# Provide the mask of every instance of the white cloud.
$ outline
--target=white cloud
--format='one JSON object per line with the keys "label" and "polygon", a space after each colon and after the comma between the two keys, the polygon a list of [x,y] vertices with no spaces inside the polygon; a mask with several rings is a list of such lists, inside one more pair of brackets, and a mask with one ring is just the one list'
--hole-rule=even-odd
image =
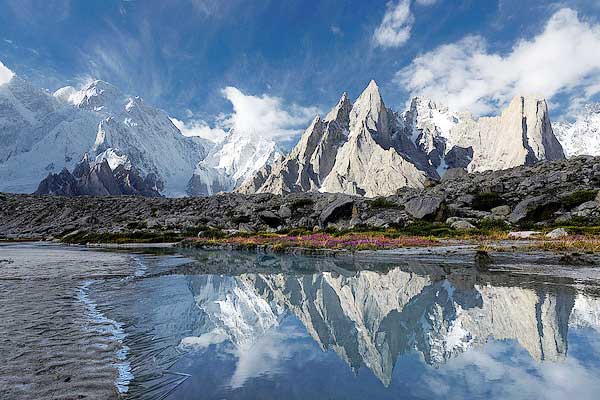
{"label": "white cloud", "polygon": [[233,104],[233,113],[221,119],[225,127],[233,128],[248,134],[259,136],[267,136],[276,139],[287,139],[299,133],[318,112],[316,107],[302,107],[294,104],[286,106],[281,98],[270,96],[266,94],[259,96],[247,95],[235,87],[227,87],[221,92]]}
{"label": "white cloud", "polygon": [[343,32],[339,26],[335,25],[331,25],[330,28],[330,30],[334,35],[339,36],[343,36]]}
{"label": "white cloud", "polygon": [[[411,32],[415,19],[411,11],[411,0],[400,0],[395,3],[390,1],[386,5],[386,12],[380,24],[376,29],[373,35],[373,40],[377,46],[384,47],[401,47],[411,38]],[[436,3],[438,0],[415,0],[415,4],[422,6],[430,6]]]}
{"label": "white cloud", "polygon": [[399,47],[405,44],[411,36],[411,31],[414,21],[414,17],[411,12],[410,7],[411,3],[410,0],[401,0],[395,4],[391,2],[387,3],[386,8],[386,12],[380,24],[376,29],[373,36],[376,45],[383,47]]}
{"label": "white cloud", "polygon": [[518,41],[509,53],[504,55],[489,51],[486,40],[479,36],[468,36],[457,42],[441,46],[414,59],[411,64],[398,72],[394,81],[414,95],[421,95],[445,102],[452,108],[459,110],[469,109],[476,114],[487,114],[507,103],[513,96],[531,94],[542,95],[549,99],[558,94],[564,94],[574,97],[589,96],[597,92],[600,76],[600,25],[594,25],[579,18],[575,10],[564,8],[552,15],[542,33],[530,39]]}
{"label": "white cloud", "polygon": [[319,113],[319,109],[315,107],[303,107],[295,104],[285,105],[283,99],[265,94],[259,96],[247,95],[235,87],[227,87],[221,91],[224,97],[230,101],[233,107],[233,112],[229,114],[221,114],[217,117],[215,126],[211,127],[206,121],[197,119],[190,119],[186,121],[182,121],[175,118],[171,118],[174,125],[186,136],[198,136],[214,142],[219,142],[225,137],[229,129],[234,129],[249,135],[267,137],[277,141],[291,140],[303,130],[314,116]]}
{"label": "white cloud", "polygon": [[171,120],[175,126],[179,129],[184,136],[193,137],[199,137],[215,143],[221,142],[226,135],[226,132],[222,129],[217,127],[211,128],[208,123],[202,120],[194,120],[182,121],[172,117]]}
{"label": "white cloud", "polygon": [[10,81],[14,75],[14,73],[9,69],[0,61],[0,85],[2,85]]}

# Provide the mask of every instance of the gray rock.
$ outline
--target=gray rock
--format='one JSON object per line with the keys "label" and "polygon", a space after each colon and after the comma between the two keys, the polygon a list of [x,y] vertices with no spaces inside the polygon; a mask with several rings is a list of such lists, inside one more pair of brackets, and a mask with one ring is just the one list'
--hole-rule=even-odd
{"label": "gray rock", "polygon": [[290,208],[288,206],[284,205],[283,205],[281,206],[280,207],[278,213],[281,217],[286,219],[291,217],[292,216],[292,212]]}
{"label": "gray rock", "polygon": [[469,221],[459,220],[452,223],[451,226],[452,229],[461,230],[466,230],[475,229],[475,226],[469,222],[467,222]]}
{"label": "gray rock", "polygon": [[567,231],[563,228],[557,228],[546,234],[546,237],[552,239],[557,239],[563,237],[565,237],[569,235]]}
{"label": "gray rock", "polygon": [[563,214],[556,218],[556,222],[559,223],[568,223],[572,218],[572,214],[569,212],[567,212]]}
{"label": "gray rock", "polygon": [[417,197],[410,200],[405,204],[405,209],[409,214],[415,218],[421,219],[425,217],[434,215],[438,212],[444,200],[443,197],[422,196],[424,197]]}
{"label": "gray rock", "polygon": [[442,177],[443,182],[462,178],[469,174],[467,172],[465,169],[461,168],[451,168],[446,171],[446,172]]}
{"label": "gray rock", "polygon": [[590,201],[583,203],[576,208],[577,211],[591,210],[596,209],[599,207],[599,203],[598,203],[595,201]]}
{"label": "gray rock", "polygon": [[509,221],[512,223],[517,223],[521,222],[526,219],[530,211],[536,208],[545,204],[547,200],[547,196],[543,195],[542,196],[528,197],[524,199],[517,204],[512,212],[509,217]]}
{"label": "gray rock", "polygon": [[280,216],[279,216],[272,211],[268,210],[259,213],[258,215],[261,221],[263,222],[271,228],[275,228],[281,225],[281,220]]}
{"label": "gray rock", "polygon": [[495,216],[507,216],[511,214],[511,211],[510,206],[506,205],[502,205],[491,209],[491,213]]}
{"label": "gray rock", "polygon": [[336,199],[327,206],[320,214],[319,219],[321,226],[325,226],[331,222],[336,222],[341,219],[350,219],[352,216],[352,211],[354,203],[354,199],[347,197],[342,197]]}

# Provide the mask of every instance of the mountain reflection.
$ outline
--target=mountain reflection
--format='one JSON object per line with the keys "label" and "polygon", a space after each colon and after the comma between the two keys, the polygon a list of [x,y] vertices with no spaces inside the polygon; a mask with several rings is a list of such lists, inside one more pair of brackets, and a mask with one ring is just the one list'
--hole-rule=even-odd
{"label": "mountain reflection", "polygon": [[[463,269],[453,273],[440,268],[386,267],[384,271],[369,270],[349,271],[334,260],[305,260],[312,265],[301,268],[305,273],[293,273],[297,266],[279,265],[272,259],[265,260],[266,264],[249,259],[237,259],[237,266],[246,264],[252,270],[269,269],[266,273],[239,273],[235,275],[188,275],[187,280],[196,304],[203,316],[199,336],[184,338],[180,345],[205,347],[213,343],[229,342],[242,353],[260,345],[280,326],[280,321],[288,315],[297,318],[322,350],[332,350],[355,371],[366,366],[386,386],[390,385],[394,366],[400,356],[417,351],[426,363],[437,368],[470,349],[481,347],[490,339],[516,341],[536,360],[556,361],[565,358],[567,351],[567,333],[569,325],[599,329],[600,302],[567,286],[538,285],[518,286],[500,276],[483,276],[474,270]],[[230,268],[232,260],[227,260],[225,268]],[[286,273],[273,273],[270,268],[282,271]]]}

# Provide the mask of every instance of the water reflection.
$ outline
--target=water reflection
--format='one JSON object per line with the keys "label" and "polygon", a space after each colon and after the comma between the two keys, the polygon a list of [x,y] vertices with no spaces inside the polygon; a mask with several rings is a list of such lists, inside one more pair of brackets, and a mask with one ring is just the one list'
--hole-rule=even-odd
{"label": "water reflection", "polygon": [[[449,268],[439,265],[439,260],[401,265],[388,262],[356,265],[356,261],[297,257],[268,257],[234,253],[202,253],[190,264],[154,271],[128,288],[143,301],[128,301],[120,311],[123,318],[136,318],[130,326],[145,327],[147,337],[164,339],[162,349],[175,349],[179,359],[169,358],[170,364],[152,367],[191,375],[171,394],[172,398],[196,398],[201,387],[205,398],[353,398],[438,397],[442,398],[483,397],[545,398],[575,390],[580,397],[592,396],[600,387],[600,300],[574,285],[556,284],[553,279],[536,276],[516,277],[502,273],[479,272],[474,268]],[[133,360],[134,370],[142,371],[150,358],[140,356]],[[139,351],[155,351],[156,345],[144,342]],[[138,379],[138,389],[147,389],[150,385]],[[569,340],[575,342],[575,350],[569,350]]]}

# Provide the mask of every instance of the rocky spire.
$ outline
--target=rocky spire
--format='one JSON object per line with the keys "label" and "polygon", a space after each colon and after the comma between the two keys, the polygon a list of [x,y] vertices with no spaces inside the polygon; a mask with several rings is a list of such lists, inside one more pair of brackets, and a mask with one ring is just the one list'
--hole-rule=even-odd
{"label": "rocky spire", "polygon": [[324,120],[326,122],[336,121],[341,122],[345,121],[349,119],[349,115],[352,108],[352,104],[350,101],[346,92],[344,92],[338,103],[327,115]]}
{"label": "rocky spire", "polygon": [[350,113],[350,121],[349,125],[350,134],[357,134],[363,126],[370,132],[378,143],[386,148],[390,146],[391,138],[388,111],[385,106],[378,87],[374,80],[371,80],[369,84],[355,102]]}

